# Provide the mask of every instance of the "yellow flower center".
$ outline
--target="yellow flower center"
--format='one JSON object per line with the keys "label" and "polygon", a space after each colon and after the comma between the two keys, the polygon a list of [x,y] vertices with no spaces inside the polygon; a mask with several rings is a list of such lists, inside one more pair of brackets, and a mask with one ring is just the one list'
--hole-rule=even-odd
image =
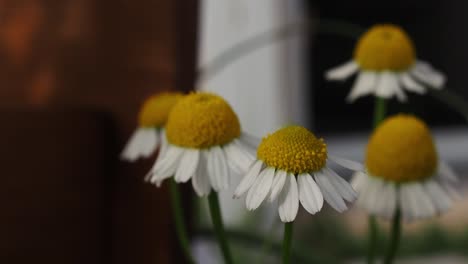
{"label": "yellow flower center", "polygon": [[394,25],[385,24],[383,25],[376,25],[369,29],[359,40],[354,51],[354,59],[360,66],[364,70],[380,71],[384,70],[399,71],[407,70],[415,63],[415,51],[412,41],[406,33],[399,27]]}
{"label": "yellow flower center", "polygon": [[368,171],[374,176],[380,177],[390,181],[397,182],[417,181],[425,179],[432,176],[436,169],[438,158],[431,134],[424,122],[414,116],[401,114],[385,120],[373,133],[368,144],[365,163]]}
{"label": "yellow flower center", "polygon": [[168,121],[166,127],[167,139],[173,144],[184,147],[195,148],[208,148],[217,145],[223,145],[240,136],[240,124],[236,115],[228,103],[222,97],[209,93],[204,93],[200,92],[187,95],[176,104],[169,115]]}
{"label": "yellow flower center", "polygon": [[177,101],[184,96],[180,93],[174,92],[165,92],[163,93],[157,94],[150,97],[144,102],[140,110],[138,118],[140,127],[155,127],[159,128],[165,126],[170,111]]}
{"label": "yellow flower center", "polygon": [[319,139],[312,133],[305,128],[298,126],[288,126],[277,131],[263,138],[257,150],[257,155],[258,159],[263,161],[267,166],[286,171],[292,173],[297,174],[309,172],[319,171],[325,166],[327,157],[327,149],[323,139]]}

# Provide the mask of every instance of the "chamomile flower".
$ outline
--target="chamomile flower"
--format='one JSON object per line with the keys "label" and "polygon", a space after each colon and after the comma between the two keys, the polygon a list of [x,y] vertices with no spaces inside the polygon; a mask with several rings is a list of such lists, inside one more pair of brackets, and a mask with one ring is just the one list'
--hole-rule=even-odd
{"label": "chamomile flower", "polygon": [[417,60],[416,56],[416,52],[412,41],[402,28],[394,25],[386,24],[373,26],[365,33],[361,37],[358,41],[354,51],[354,58],[350,61],[343,64],[326,72],[326,78],[329,80],[344,80],[355,73],[359,74],[347,98],[350,103],[359,97],[371,94],[384,98],[390,98],[395,96],[401,101],[405,101],[406,97],[405,90],[423,95],[426,91],[426,86],[437,89],[441,89],[445,82],[445,76],[441,73],[433,68],[426,62]]}
{"label": "chamomile flower", "polygon": [[408,220],[430,217],[444,212],[449,209],[456,194],[452,186],[457,182],[457,178],[452,170],[444,163],[439,160],[430,131],[423,121],[413,116],[401,114],[386,119],[376,129],[371,136],[367,148],[365,162],[366,172],[359,172],[354,175],[352,182],[353,186],[359,194],[357,204],[366,209],[369,213],[389,219],[393,217],[396,208],[400,208],[403,219]]}
{"label": "chamomile flower", "polygon": [[216,192],[229,188],[230,178],[234,173],[244,173],[254,159],[253,148],[249,137],[242,133],[238,118],[230,106],[222,97],[209,93],[200,92],[188,95],[183,98],[174,106],[169,115],[166,127],[167,150],[161,153],[148,175],[148,179],[153,183],[160,185],[162,181],[173,176],[176,182],[186,182],[191,179],[194,190],[200,196],[208,195],[213,188]]}
{"label": "chamomile flower", "polygon": [[278,198],[279,202],[278,211],[282,222],[292,222],[296,217],[300,202],[307,212],[314,214],[321,210],[324,200],[337,211],[342,212],[347,209],[346,201],[351,202],[355,200],[357,196],[349,183],[328,167],[329,160],[352,170],[363,170],[361,165],[351,161],[328,156],[326,142],[321,138],[316,138],[313,133],[300,126],[289,126],[279,130],[263,139],[257,149],[257,159],[251,166],[248,172],[235,191],[234,197],[238,198],[247,192],[246,205],[248,210],[253,210],[259,207],[266,198],[271,202]]}
{"label": "chamomile flower", "polygon": [[134,161],[140,157],[147,158],[161,145],[162,149],[165,144],[164,137],[160,137],[164,132],[164,128],[169,112],[177,101],[183,96],[181,93],[175,92],[163,92],[165,93],[156,94],[150,97],[143,103],[138,116],[139,126],[133,133],[121,154],[121,159],[129,161]]}

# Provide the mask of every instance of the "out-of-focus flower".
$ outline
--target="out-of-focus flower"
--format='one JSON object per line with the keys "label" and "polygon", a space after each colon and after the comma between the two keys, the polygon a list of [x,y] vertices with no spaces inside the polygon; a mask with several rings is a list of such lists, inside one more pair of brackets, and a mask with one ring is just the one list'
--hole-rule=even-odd
{"label": "out-of-focus flower", "polygon": [[401,101],[406,101],[405,90],[423,95],[426,91],[425,85],[436,89],[442,88],[445,82],[445,76],[431,67],[427,62],[417,60],[414,46],[409,36],[398,26],[387,24],[372,26],[358,41],[354,51],[354,58],[350,61],[326,72],[326,78],[329,80],[344,80],[355,73],[359,74],[347,98],[348,102],[352,102],[359,97],[371,94],[384,98],[390,98],[395,96]]}
{"label": "out-of-focus flower", "polygon": [[134,161],[141,157],[145,158],[150,156],[160,145],[163,150],[167,144],[165,141],[164,132],[164,128],[170,111],[175,104],[183,95],[177,92],[163,92],[165,93],[156,94],[150,97],[143,103],[138,116],[139,126],[134,132],[125,147],[121,154],[121,159],[129,161]]}
{"label": "out-of-focus flower", "polygon": [[329,160],[349,169],[356,171],[362,170],[362,166],[356,162],[328,156],[326,142],[321,138],[317,138],[305,128],[298,126],[289,126],[279,130],[263,139],[257,150],[257,161],[254,162],[234,193],[234,197],[238,198],[247,192],[246,204],[247,210],[253,210],[259,207],[268,196],[270,203],[279,197],[279,214],[282,222],[292,222],[296,217],[300,202],[306,211],[313,215],[322,209],[324,199],[336,210],[343,213],[347,208],[345,201],[351,202],[355,200],[357,196],[350,184],[327,166]]}
{"label": "out-of-focus flower", "polygon": [[166,127],[166,137],[168,145],[165,151],[161,152],[155,164],[146,177],[153,183],[160,185],[162,181],[173,176],[176,182],[186,182],[191,179],[194,190],[200,196],[208,195],[212,188],[217,192],[228,188],[230,184],[230,177],[235,173],[245,173],[249,165],[254,161],[254,148],[251,144],[251,138],[242,133],[238,118],[228,103],[221,97],[214,94],[201,92],[188,95],[181,99],[173,108],[169,115]]}
{"label": "out-of-focus flower", "polygon": [[452,170],[444,163],[439,160],[429,129],[423,121],[411,115],[400,114],[384,120],[373,133],[368,144],[365,162],[366,172],[359,172],[354,175],[352,183],[359,195],[357,204],[366,209],[369,213],[389,219],[393,217],[396,208],[400,208],[403,219],[408,220],[430,217],[443,212],[449,209],[456,194],[452,186],[457,182],[457,178]]}

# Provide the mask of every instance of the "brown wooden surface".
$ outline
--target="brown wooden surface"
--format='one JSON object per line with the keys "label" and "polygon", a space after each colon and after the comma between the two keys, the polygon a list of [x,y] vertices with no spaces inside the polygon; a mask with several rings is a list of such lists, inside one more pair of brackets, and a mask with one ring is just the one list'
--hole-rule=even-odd
{"label": "brown wooden surface", "polygon": [[[180,263],[181,257],[176,246],[166,188],[158,189],[140,181],[152,164],[153,159],[132,164],[126,164],[115,159],[136,125],[136,114],[143,99],[154,92],[175,89],[187,91],[193,88],[196,44],[197,9],[198,1],[144,0],[66,0],[60,1],[38,0],[0,0],[0,107],[8,107],[8,121],[13,123],[16,109],[26,109],[30,112],[54,112],[61,113],[63,109],[77,109],[107,114],[112,120],[111,136],[114,144],[103,149],[114,160],[108,174],[101,174],[95,159],[101,154],[101,139],[105,141],[100,129],[87,127],[91,131],[84,132],[76,131],[66,118],[44,117],[45,123],[64,121],[56,126],[70,125],[71,129],[47,135],[43,126],[31,127],[30,133],[50,136],[50,148],[40,145],[43,155],[53,162],[54,151],[65,151],[65,142],[53,141],[53,137],[64,138],[61,133],[67,133],[71,146],[78,148],[82,156],[60,156],[63,167],[43,168],[37,166],[38,173],[50,178],[49,183],[67,176],[65,170],[72,170],[76,161],[87,175],[81,178],[71,176],[81,187],[93,189],[93,198],[81,199],[76,192],[65,193],[51,190],[54,199],[72,199],[76,208],[86,207],[95,198],[106,205],[97,214],[97,224],[73,224],[69,239],[74,243],[63,243],[62,247],[57,247],[59,257],[43,262],[40,255],[41,247],[34,248],[35,243],[47,245],[49,238],[62,237],[61,225],[51,225],[48,236],[35,236],[35,240],[28,241],[26,234],[42,231],[33,229],[39,226],[25,226],[23,232],[20,224],[9,230],[12,243],[6,242],[0,235],[0,263],[9,263],[7,252],[26,252],[30,249],[37,253],[35,263],[75,263],[63,260],[75,254],[83,254],[87,259],[77,258],[83,263]],[[23,192],[4,192],[0,184],[0,193],[12,203],[3,203],[9,210],[24,208],[31,218],[42,210],[52,212],[64,204],[48,204],[44,201],[22,207]],[[24,187],[21,178],[33,177],[28,172],[19,170],[16,176],[9,175],[11,189],[20,190]],[[15,151],[15,158],[10,159],[10,172],[22,165],[28,159]],[[8,141],[11,145],[4,149],[0,159],[5,160],[16,142]],[[54,214],[39,215],[42,221],[59,221]],[[40,137],[33,137],[28,141],[30,145],[39,144]],[[42,193],[30,187],[29,198]],[[41,191],[45,194],[51,185],[46,185]],[[28,123],[28,117],[23,115],[21,122]],[[5,228],[3,220],[0,216],[0,228]],[[90,221],[92,214],[81,216]],[[81,235],[80,239],[72,240],[76,234]],[[97,236],[87,235],[90,231]]]}

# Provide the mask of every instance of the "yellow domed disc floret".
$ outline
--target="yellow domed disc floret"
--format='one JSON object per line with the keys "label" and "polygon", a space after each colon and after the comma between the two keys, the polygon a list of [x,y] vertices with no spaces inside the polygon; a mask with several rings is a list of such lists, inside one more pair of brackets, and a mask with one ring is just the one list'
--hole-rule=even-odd
{"label": "yellow domed disc floret", "polygon": [[200,92],[191,94],[186,96],[175,105],[170,113],[166,127],[166,131],[169,142],[175,145],[192,148],[208,148],[217,145],[223,145],[240,136],[240,124],[238,118],[228,103],[222,97],[209,93],[204,93]]}
{"label": "yellow domed disc floret", "polygon": [[165,92],[163,93],[157,94],[150,97],[144,102],[140,110],[138,118],[140,127],[154,127],[158,128],[163,127],[166,123],[169,113],[172,108],[179,99],[183,97],[182,93],[174,92]]}
{"label": "yellow domed disc floret", "polygon": [[327,158],[327,148],[322,138],[318,139],[315,135],[303,127],[297,126],[289,126],[279,130],[274,133],[269,135],[262,139],[257,151],[257,155],[258,159],[263,161],[267,166],[282,170],[296,174],[319,171],[325,166]]}
{"label": "yellow domed disc floret", "polygon": [[423,180],[433,175],[437,167],[437,162],[438,158],[431,134],[428,128],[423,121],[413,116],[409,115],[400,114],[385,120],[373,133],[368,144],[365,163],[368,171],[371,175],[383,178],[389,181],[397,182],[418,181]]}
{"label": "yellow domed disc floret", "polygon": [[393,71],[404,71],[411,67],[415,61],[415,50],[411,39],[400,27],[388,24],[381,25],[376,25],[369,29],[359,40],[354,51],[354,59],[363,70],[378,71],[388,70]]}

